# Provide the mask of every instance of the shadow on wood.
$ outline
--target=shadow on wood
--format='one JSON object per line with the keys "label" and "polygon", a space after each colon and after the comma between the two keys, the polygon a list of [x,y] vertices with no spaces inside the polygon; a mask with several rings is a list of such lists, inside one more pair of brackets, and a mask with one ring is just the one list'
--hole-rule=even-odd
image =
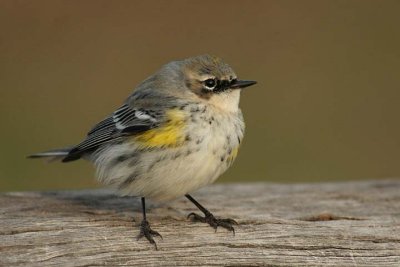
{"label": "shadow on wood", "polygon": [[118,197],[105,190],[66,191],[54,192],[26,192],[6,193],[0,194],[0,266],[36,266],[131,265],[144,266],[149,265],[204,266],[210,265],[281,266],[400,266],[400,180],[389,180],[360,182],[286,185],[262,183],[242,184],[220,184],[211,186],[193,194],[199,201],[217,216],[233,218],[239,222],[234,236],[224,229],[218,229],[217,233],[207,225],[188,221],[185,215],[197,209],[185,198],[162,205],[149,202],[148,218],[153,228],[163,235],[164,240],[158,240],[158,252],[145,240],[136,241],[139,223],[141,219],[139,198]]}

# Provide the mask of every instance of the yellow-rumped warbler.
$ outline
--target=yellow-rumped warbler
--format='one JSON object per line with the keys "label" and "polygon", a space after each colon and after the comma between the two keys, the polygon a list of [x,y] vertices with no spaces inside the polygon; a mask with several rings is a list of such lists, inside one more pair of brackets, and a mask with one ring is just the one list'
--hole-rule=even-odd
{"label": "yellow-rumped warbler", "polygon": [[213,182],[230,166],[236,157],[245,129],[241,111],[238,107],[241,89],[255,84],[257,82],[239,80],[231,67],[215,56],[203,55],[165,64],[159,71],[142,82],[127,99],[123,105],[89,131],[85,140],[74,147],[53,150],[32,155],[31,158],[48,157],[66,162],[84,158],[93,162],[96,167],[99,181],[118,190],[122,195],[141,196],[143,217],[138,238],[145,237],[156,246],[153,236],[162,236],[157,232],[152,230],[146,218],[145,205],[145,197],[160,201],[171,200],[185,195],[192,202],[204,213],[204,217],[194,213],[188,214],[191,219],[207,223],[215,229],[220,226],[234,232],[232,225],[237,223],[231,219],[218,219],[188,194],[197,189]]}

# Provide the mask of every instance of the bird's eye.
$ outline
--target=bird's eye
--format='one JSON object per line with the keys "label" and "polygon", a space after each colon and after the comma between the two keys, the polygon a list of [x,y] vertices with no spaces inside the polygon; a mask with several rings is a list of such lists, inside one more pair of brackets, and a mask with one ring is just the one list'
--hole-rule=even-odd
{"label": "bird's eye", "polygon": [[212,90],[216,87],[217,83],[215,79],[208,79],[204,81],[204,84],[207,89]]}

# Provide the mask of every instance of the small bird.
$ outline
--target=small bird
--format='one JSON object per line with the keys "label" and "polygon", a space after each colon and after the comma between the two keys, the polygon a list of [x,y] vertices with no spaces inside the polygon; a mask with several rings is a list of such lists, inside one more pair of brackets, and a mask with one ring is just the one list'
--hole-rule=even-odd
{"label": "small bird", "polygon": [[256,84],[255,81],[239,80],[232,68],[218,57],[207,55],[202,55],[182,60],[170,62],[140,84],[120,107],[93,127],[82,142],[75,146],[47,151],[29,156],[31,158],[47,158],[68,162],[84,158],[95,164],[98,181],[114,189],[122,195],[141,197],[143,217],[137,239],[144,237],[158,249],[153,237],[162,235],[152,229],[146,218],[145,198],[163,202],[185,196],[205,215],[190,213],[187,218],[209,224],[216,230],[218,226],[225,228],[234,233],[233,225],[238,223],[232,219],[218,219],[192,197],[190,193],[213,182],[231,166],[236,157],[243,138],[245,126],[239,104],[241,89]]}

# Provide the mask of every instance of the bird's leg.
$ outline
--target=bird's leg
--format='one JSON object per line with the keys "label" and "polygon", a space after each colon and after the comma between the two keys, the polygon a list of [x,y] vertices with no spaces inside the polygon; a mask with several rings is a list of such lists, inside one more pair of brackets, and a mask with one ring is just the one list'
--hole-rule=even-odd
{"label": "bird's leg", "polygon": [[158,249],[157,246],[156,242],[154,241],[153,236],[159,236],[162,240],[162,236],[159,233],[155,231],[150,228],[150,225],[146,218],[145,198],[143,197],[141,198],[142,206],[143,218],[141,223],[140,226],[140,232],[138,236],[137,235],[137,240],[138,240],[143,237],[147,237],[146,238],[149,242],[155,246],[156,250]]}
{"label": "bird's leg", "polygon": [[220,226],[230,231],[235,235],[235,231],[233,226],[231,225],[238,225],[238,223],[234,220],[229,218],[225,219],[218,219],[214,217],[214,215],[205,208],[191,196],[188,194],[184,195],[195,205],[196,205],[198,209],[204,213],[204,217],[192,212],[188,216],[188,218],[190,218],[194,221],[199,221],[205,223],[207,223],[217,231],[218,226]]}

